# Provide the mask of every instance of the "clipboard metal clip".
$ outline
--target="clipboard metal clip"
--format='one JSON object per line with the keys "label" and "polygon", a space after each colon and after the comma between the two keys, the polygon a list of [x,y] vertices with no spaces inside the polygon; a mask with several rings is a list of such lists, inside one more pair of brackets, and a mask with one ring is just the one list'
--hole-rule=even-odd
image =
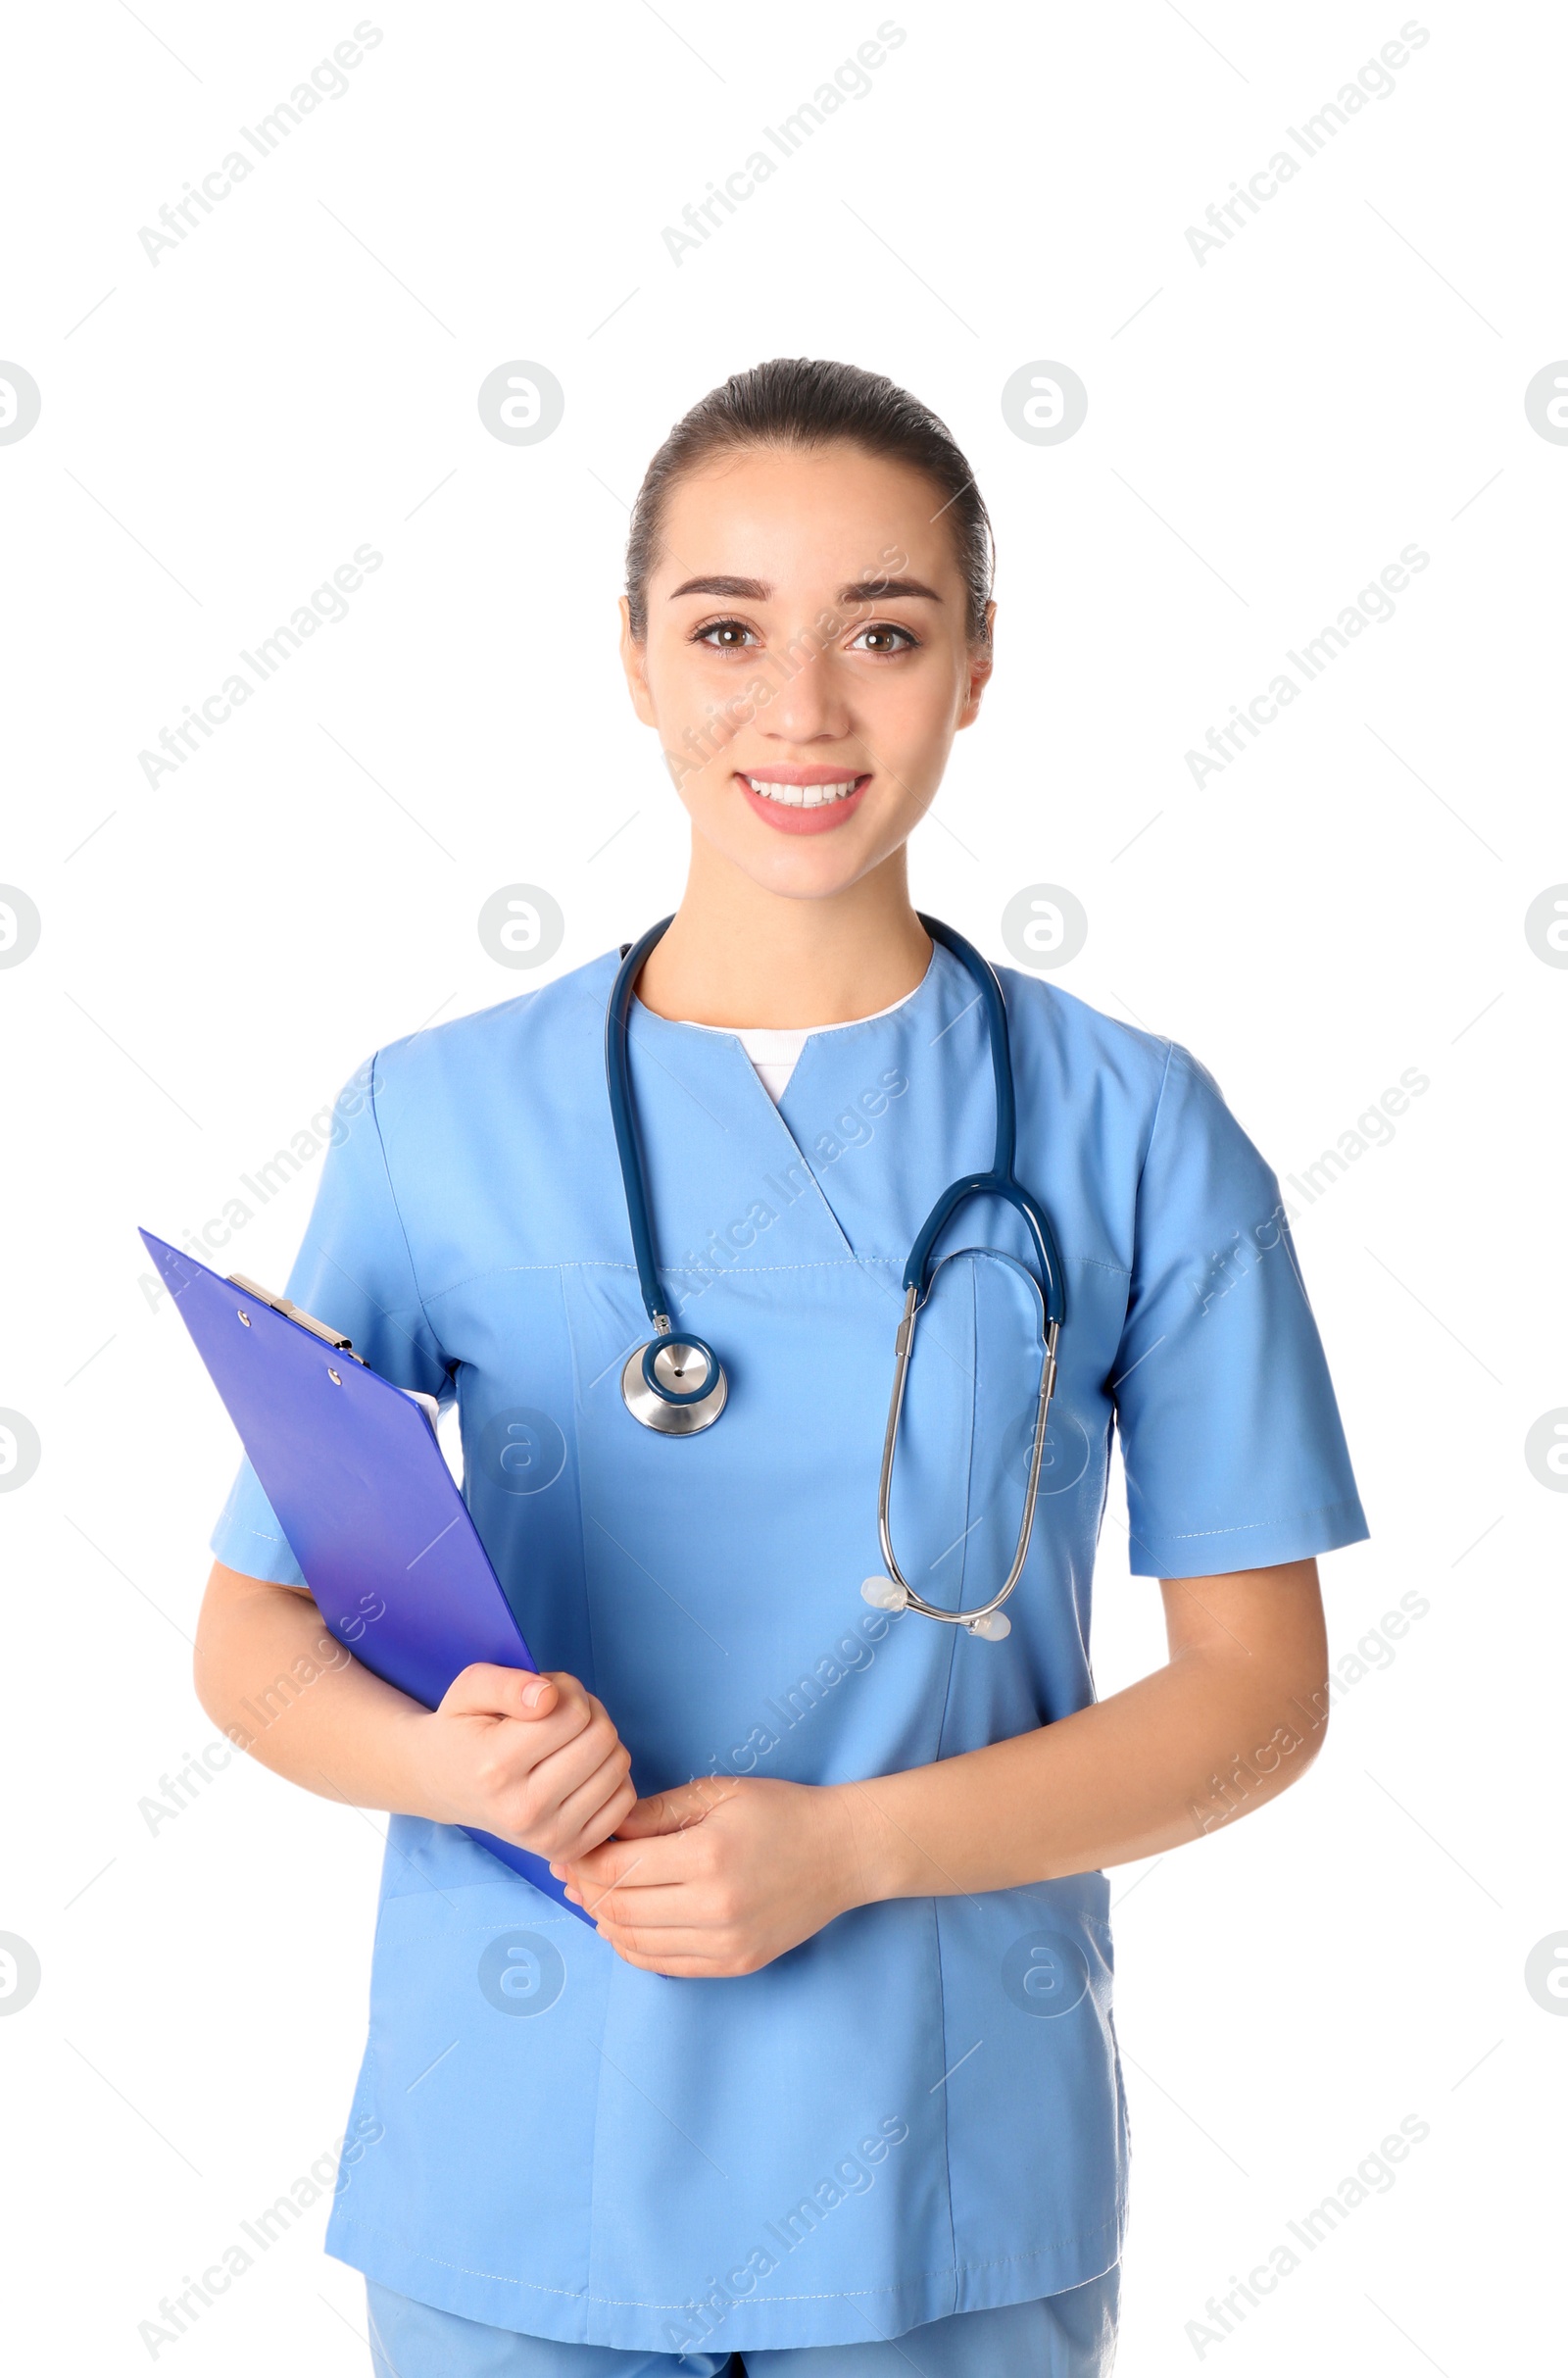
{"label": "clipboard metal clip", "polygon": [[349,1338],[307,1313],[286,1297],[273,1294],[246,1275],[233,1273],[226,1275],[228,1281],[247,1295],[305,1328],[333,1350],[346,1353],[362,1366],[366,1366],[364,1358],[355,1353]]}

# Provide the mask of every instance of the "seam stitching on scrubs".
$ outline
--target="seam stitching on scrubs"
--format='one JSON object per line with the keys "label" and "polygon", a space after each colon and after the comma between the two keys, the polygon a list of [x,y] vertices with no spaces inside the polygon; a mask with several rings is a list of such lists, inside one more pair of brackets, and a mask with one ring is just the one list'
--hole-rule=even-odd
{"label": "seam stitching on scrubs", "polygon": [[[524,1263],[489,1266],[430,1293],[428,1302],[440,1301],[477,1280],[519,1273],[548,1272],[562,1273],[573,1269],[602,1268],[635,1276],[635,1264],[607,1259],[571,1259],[559,1263]],[[698,1266],[660,1266],[663,1275],[672,1277],[724,1278],[737,1271],[749,1276],[838,1267],[860,1267],[866,1262],[892,1265],[902,1260],[887,1256],[864,1258],[854,1256],[790,1264],[730,1266],[728,1271],[714,1273]],[[421,1294],[419,1307],[434,1336],[434,1330]]]}
{"label": "seam stitching on scrubs", "polygon": [[[744,2301],[747,2305],[855,2302],[863,2298],[900,2297],[921,2280],[953,2278],[966,2272],[1007,2268],[1033,2262],[1062,2248],[1104,2236],[1118,2237],[1120,2229],[1119,2214],[1090,2229],[1052,2239],[1029,2253],[975,2261],[924,2267],[888,2286],[774,2296],[749,2295]],[[689,2304],[656,2300],[606,2298],[580,2295],[537,2281],[518,2279],[432,2255],[384,2231],[366,2228],[358,2235],[387,2239],[416,2261],[489,2280],[508,2287],[609,2307],[683,2311],[690,2309]],[[753,2347],[754,2352],[794,2349]]]}
{"label": "seam stitching on scrubs", "polygon": [[389,1195],[402,1238],[420,1315],[438,1354],[443,1371],[450,1368],[444,1359],[445,1351],[428,1313],[420,1288],[407,1225],[401,1212],[379,1116],[376,1079],[383,1053],[378,1050],[372,1057],[370,1065],[369,1110],[375,1129]]}
{"label": "seam stitching on scrubs", "polygon": [[1239,1523],[1233,1526],[1206,1530],[1171,1531],[1166,1540],[1175,1543],[1245,1532],[1255,1532],[1261,1529],[1274,1529],[1331,1513],[1351,1511],[1351,1504],[1343,1500],[1305,1508],[1290,1515],[1288,1519],[1269,1518],[1253,1522]]}
{"label": "seam stitching on scrubs", "polygon": [[[904,1259],[894,1255],[868,1254],[846,1258],[818,1259],[804,1263],[768,1265],[737,1263],[718,1273],[697,1265],[662,1265],[662,1273],[672,1278],[723,1279],[733,1273],[748,1277],[830,1268],[878,1266],[901,1270]],[[522,1273],[564,1273],[567,1270],[601,1268],[634,1276],[636,1265],[612,1259],[566,1259],[557,1263],[523,1263],[489,1266],[426,1294],[419,1292],[419,1310],[434,1334],[427,1307],[481,1279]],[[1129,1267],[1099,1258],[1076,1256],[1066,1260],[1075,1263],[1104,1269],[1115,1276],[1131,1279]]]}

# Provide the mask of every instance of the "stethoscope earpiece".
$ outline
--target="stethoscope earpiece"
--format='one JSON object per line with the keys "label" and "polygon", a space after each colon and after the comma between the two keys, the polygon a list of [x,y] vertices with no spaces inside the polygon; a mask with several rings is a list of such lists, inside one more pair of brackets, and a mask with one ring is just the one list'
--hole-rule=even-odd
{"label": "stethoscope earpiece", "polygon": [[907,1608],[909,1598],[907,1588],[884,1576],[878,1575],[865,1578],[860,1588],[861,1598],[874,1608],[897,1613]]}
{"label": "stethoscope earpiece", "polygon": [[[873,1608],[899,1614],[911,1606],[911,1595],[907,1587],[885,1576],[880,1575],[865,1578],[860,1587],[861,1598]],[[954,1614],[968,1634],[986,1641],[995,1642],[1004,1640],[1011,1630],[1010,1620],[999,1610],[993,1609],[972,1618],[965,1618],[961,1612]]]}

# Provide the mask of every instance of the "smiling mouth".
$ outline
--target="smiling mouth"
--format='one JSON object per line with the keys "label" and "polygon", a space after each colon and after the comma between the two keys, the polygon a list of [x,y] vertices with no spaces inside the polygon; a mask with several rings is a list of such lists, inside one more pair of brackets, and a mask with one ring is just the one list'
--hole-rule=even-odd
{"label": "smiling mouth", "polygon": [[867,774],[850,775],[834,781],[806,783],[747,774],[743,780],[759,798],[787,808],[815,809],[851,799],[868,779]]}

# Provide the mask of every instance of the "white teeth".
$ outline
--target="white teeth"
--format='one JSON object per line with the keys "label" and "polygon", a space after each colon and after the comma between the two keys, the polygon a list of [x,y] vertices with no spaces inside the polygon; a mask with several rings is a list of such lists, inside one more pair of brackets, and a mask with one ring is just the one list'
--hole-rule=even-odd
{"label": "white teeth", "polygon": [[748,776],[747,781],[759,796],[788,806],[814,808],[835,800],[847,798],[855,791],[858,779],[854,777],[835,783],[806,786]]}

